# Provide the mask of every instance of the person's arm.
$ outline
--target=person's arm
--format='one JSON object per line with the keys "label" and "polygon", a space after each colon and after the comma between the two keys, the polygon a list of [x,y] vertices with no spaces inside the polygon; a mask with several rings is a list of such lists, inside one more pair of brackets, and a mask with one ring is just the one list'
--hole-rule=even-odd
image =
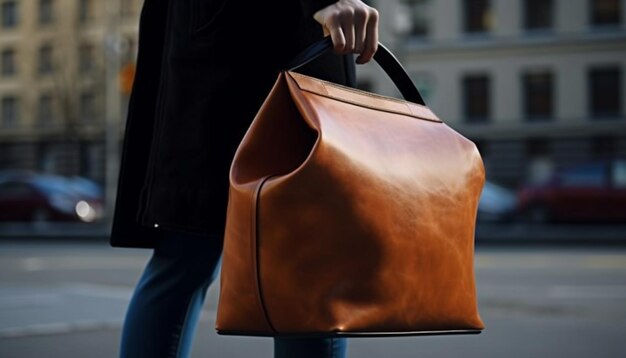
{"label": "person's arm", "polygon": [[360,64],[366,63],[371,60],[377,49],[378,43],[378,20],[379,16],[377,10],[365,4],[360,0],[300,0],[306,16],[313,16],[315,20],[322,25],[326,36],[330,35],[334,45],[335,52],[344,54],[351,53],[359,53],[356,62]]}

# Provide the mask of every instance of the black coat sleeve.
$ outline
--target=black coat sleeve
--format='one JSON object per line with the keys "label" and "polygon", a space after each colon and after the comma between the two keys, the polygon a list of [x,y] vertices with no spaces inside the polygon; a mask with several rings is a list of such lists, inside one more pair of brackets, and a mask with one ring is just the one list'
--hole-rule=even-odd
{"label": "black coat sleeve", "polygon": [[323,8],[338,1],[336,0],[300,0],[301,6],[305,17],[312,17],[314,13]]}

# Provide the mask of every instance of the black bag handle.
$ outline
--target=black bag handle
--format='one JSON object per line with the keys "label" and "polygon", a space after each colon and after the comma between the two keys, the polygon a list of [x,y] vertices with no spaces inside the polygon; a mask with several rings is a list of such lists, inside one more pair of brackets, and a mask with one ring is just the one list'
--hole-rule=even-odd
{"label": "black bag handle", "polygon": [[[393,54],[384,46],[379,41],[377,50],[374,56],[374,59],[389,77],[401,93],[405,100],[425,106],[425,103],[419,91],[404,68]],[[332,38],[329,36],[312,44],[296,55],[286,67],[288,71],[295,70],[322,55],[333,48]]]}

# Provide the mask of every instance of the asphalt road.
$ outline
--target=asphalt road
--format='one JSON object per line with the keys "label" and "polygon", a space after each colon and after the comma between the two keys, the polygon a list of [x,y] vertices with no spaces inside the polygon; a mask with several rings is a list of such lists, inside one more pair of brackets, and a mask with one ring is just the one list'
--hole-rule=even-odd
{"label": "asphalt road", "polygon": [[[507,246],[477,247],[476,267],[480,312],[488,328],[478,336],[454,336],[350,339],[349,350],[350,357],[530,357],[624,357],[626,348],[626,247],[560,246]],[[0,358],[57,357],[116,357],[122,320],[132,290],[150,254],[149,250],[110,248],[105,243],[45,242],[2,240],[0,244]],[[210,290],[196,336],[193,357],[272,357],[272,339],[217,336],[213,329],[218,288],[214,285]]]}

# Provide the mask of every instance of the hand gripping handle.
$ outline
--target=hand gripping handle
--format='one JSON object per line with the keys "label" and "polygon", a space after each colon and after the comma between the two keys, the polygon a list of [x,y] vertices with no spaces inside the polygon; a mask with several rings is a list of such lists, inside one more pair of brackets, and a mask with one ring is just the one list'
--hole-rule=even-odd
{"label": "hand gripping handle", "polygon": [[[398,89],[405,100],[425,106],[425,103],[419,91],[403,67],[394,55],[384,46],[379,41],[377,50],[374,56],[374,59],[389,77]],[[312,44],[306,48],[293,58],[291,62],[286,66],[286,70],[290,71],[295,70],[300,67],[322,55],[333,48],[332,39],[328,36]]]}

